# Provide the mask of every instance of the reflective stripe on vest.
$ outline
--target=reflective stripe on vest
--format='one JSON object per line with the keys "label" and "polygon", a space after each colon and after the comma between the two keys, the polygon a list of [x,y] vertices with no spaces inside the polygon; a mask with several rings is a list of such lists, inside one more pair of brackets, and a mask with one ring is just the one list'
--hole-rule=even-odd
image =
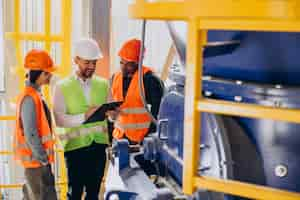
{"label": "reflective stripe on vest", "polygon": [[[22,160],[20,161],[24,161],[29,162],[36,161],[36,159],[34,159],[32,155],[24,155],[18,159]],[[54,156],[54,152],[53,149],[48,149],[44,150],[46,151],[48,157]]]}
{"label": "reflective stripe on vest", "polygon": [[46,135],[43,135],[41,139],[41,140],[43,144],[49,142],[49,141],[53,141],[52,135],[50,133]]}
{"label": "reflective stripe on vest", "polygon": [[150,125],[150,122],[140,123],[130,123],[122,124],[119,122],[117,122],[113,125],[117,128],[123,131],[130,130],[146,129],[148,129]]}
{"label": "reflective stripe on vest", "polygon": [[121,111],[125,114],[147,114],[147,110],[145,108],[141,107],[142,108],[123,108]]}
{"label": "reflective stripe on vest", "polygon": [[[41,139],[42,144],[45,144],[49,142],[53,142],[54,144],[54,141],[51,134],[49,132],[49,134],[42,136]],[[17,143],[15,148],[21,149],[25,148],[26,149],[30,149],[29,146],[25,143]]]}
{"label": "reflective stripe on vest", "polygon": [[94,132],[98,132],[105,133],[107,132],[107,128],[103,126],[98,126],[100,125],[92,127],[86,128],[81,128],[58,136],[62,141],[68,141],[72,139],[78,138],[79,137],[88,135]]}

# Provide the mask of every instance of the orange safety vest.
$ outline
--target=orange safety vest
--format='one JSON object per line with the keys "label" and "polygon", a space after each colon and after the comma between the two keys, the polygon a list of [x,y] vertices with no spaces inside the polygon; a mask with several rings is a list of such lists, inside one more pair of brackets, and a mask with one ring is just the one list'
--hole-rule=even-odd
{"label": "orange safety vest", "polygon": [[41,97],[35,89],[31,87],[25,87],[24,91],[19,97],[17,103],[17,109],[16,118],[17,116],[16,124],[14,141],[13,148],[14,146],[15,159],[22,165],[26,168],[37,168],[42,166],[38,160],[34,159],[32,155],[32,151],[26,143],[21,119],[21,105],[23,100],[26,95],[32,97],[35,105],[36,114],[37,126],[38,133],[42,143],[42,145],[46,152],[48,156],[48,162],[51,163],[54,161],[54,142],[52,132],[48,123],[44,109]]}
{"label": "orange safety vest", "polygon": [[[119,139],[123,138],[125,134],[125,136],[132,141],[137,142],[141,142],[147,133],[151,122],[151,118],[144,107],[142,100],[140,96],[138,81],[138,72],[135,72],[130,83],[125,99],[123,97],[123,76],[121,71],[114,75],[112,83],[111,92],[112,96],[115,101],[124,101],[120,108],[121,108],[121,113],[116,120],[114,125],[115,129],[114,128],[113,134],[114,138]],[[153,70],[147,67],[143,67],[143,75],[148,72]]]}

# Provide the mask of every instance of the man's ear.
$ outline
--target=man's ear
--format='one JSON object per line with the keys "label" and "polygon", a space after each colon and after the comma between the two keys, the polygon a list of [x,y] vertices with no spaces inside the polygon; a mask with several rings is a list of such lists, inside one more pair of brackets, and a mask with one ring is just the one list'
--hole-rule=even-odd
{"label": "man's ear", "polygon": [[78,65],[79,59],[81,59],[77,56],[75,57],[74,58],[74,63]]}

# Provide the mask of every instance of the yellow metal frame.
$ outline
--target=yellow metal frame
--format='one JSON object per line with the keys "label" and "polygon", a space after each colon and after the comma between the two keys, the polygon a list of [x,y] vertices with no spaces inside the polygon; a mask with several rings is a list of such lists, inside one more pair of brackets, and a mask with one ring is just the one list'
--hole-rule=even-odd
{"label": "yellow metal frame", "polygon": [[183,182],[183,191],[187,194],[192,194],[197,188],[201,188],[210,190],[254,199],[275,200],[300,200],[300,193],[290,192],[237,181],[225,180],[209,177],[201,176],[197,176],[197,170],[199,158],[200,131],[201,127],[200,112],[206,112],[229,115],[278,120],[300,123],[299,110],[273,108],[248,104],[227,102],[225,101],[205,99],[201,96],[202,86],[201,82],[203,61],[202,54],[202,50],[207,40],[206,35],[208,29],[219,30],[245,30],[268,31],[300,32],[300,2],[296,0],[285,1],[271,0],[258,1],[240,0],[236,1],[230,0],[168,0],[151,2],[147,2],[143,0],[136,0],[136,2],[128,7],[131,18],[146,19],[175,20],[185,20],[188,25],[187,53],[185,98],[184,157]]}
{"label": "yellow metal frame", "polygon": [[[20,0],[14,0],[14,10],[15,14],[14,25],[14,32],[10,32],[5,34],[5,38],[13,40],[15,44],[16,58],[17,62],[16,71],[18,75],[20,80],[19,85],[20,91],[24,87],[25,71],[23,65],[23,57],[21,47],[21,41],[37,41],[44,42],[46,51],[50,52],[51,48],[51,44],[54,42],[60,42],[62,51],[61,61],[61,65],[56,73],[60,76],[63,77],[67,76],[71,71],[71,50],[72,12],[72,0],[61,0],[61,14],[62,18],[61,23],[61,34],[51,34],[51,0],[44,0],[44,10],[45,14],[44,29],[45,29],[44,34],[36,33],[20,32],[20,9],[21,7]],[[63,151],[59,150],[55,150],[59,156],[59,159],[62,166],[60,168],[60,174],[61,180],[57,184],[60,188],[60,199],[66,199],[67,185],[67,181],[66,170],[64,160],[64,156]],[[50,102],[50,94],[49,87],[44,88],[44,94],[47,101]],[[18,184],[14,184],[10,185],[0,185],[0,188],[18,188],[22,185]],[[15,120],[15,116],[0,116],[0,120]],[[1,151],[0,155],[9,155],[13,152],[5,151]]]}
{"label": "yellow metal frame", "polygon": [[[56,73],[63,77],[67,76],[71,71],[71,34],[72,28],[71,24],[72,18],[72,0],[61,0],[61,14],[62,18],[61,23],[61,34],[51,34],[51,0],[45,0],[44,5],[45,18],[44,21],[44,34],[36,33],[20,32],[20,0],[14,0],[14,9],[15,13],[14,26],[14,32],[9,32],[5,34],[5,39],[12,39],[15,43],[16,56],[17,64],[17,73],[20,79],[19,86],[20,90],[24,87],[25,71],[23,65],[23,57],[21,47],[21,41],[39,41],[45,43],[45,49],[50,52],[52,42],[60,42],[62,51],[61,61],[61,65]],[[47,101],[50,102],[50,94],[49,89],[47,86],[44,91],[44,94]]]}

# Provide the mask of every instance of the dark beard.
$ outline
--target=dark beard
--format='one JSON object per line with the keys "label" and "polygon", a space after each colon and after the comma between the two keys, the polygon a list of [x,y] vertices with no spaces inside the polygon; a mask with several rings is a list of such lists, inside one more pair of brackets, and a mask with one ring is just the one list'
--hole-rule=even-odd
{"label": "dark beard", "polygon": [[122,70],[122,75],[125,77],[132,77],[134,74],[138,69],[137,68],[131,71],[126,70]]}
{"label": "dark beard", "polygon": [[91,78],[93,75],[95,71],[91,72],[86,71],[82,73],[81,74],[82,77],[88,79],[86,78]]}

